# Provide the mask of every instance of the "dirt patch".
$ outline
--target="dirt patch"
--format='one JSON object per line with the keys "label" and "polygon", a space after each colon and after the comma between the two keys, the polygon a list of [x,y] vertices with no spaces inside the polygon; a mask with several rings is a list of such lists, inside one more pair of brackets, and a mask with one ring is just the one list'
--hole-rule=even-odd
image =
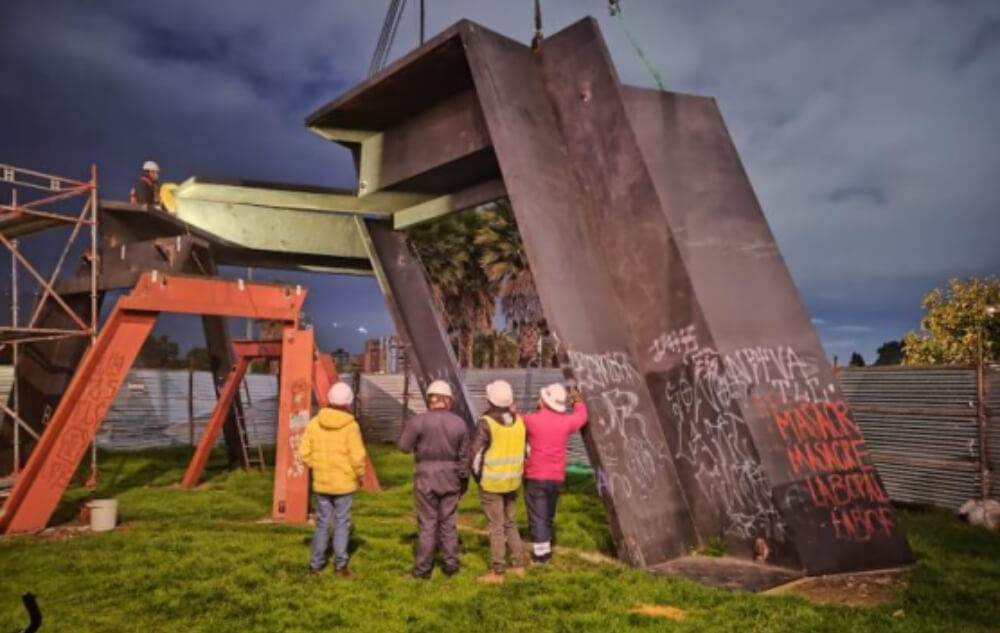
{"label": "dirt patch", "polygon": [[772,595],[796,595],[817,604],[838,605],[856,607],[875,607],[891,602],[899,592],[905,589],[907,580],[903,570],[854,574],[841,574],[828,576],[804,578],[767,592]]}
{"label": "dirt patch", "polygon": [[671,606],[648,604],[638,604],[630,613],[660,618],[665,618],[677,621],[681,621],[687,618],[687,612],[676,607]]}

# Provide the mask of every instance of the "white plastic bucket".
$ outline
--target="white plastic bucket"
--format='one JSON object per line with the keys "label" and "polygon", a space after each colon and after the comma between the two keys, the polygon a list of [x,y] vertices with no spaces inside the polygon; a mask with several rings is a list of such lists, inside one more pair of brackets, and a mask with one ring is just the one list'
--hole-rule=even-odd
{"label": "white plastic bucket", "polygon": [[116,526],[117,520],[118,501],[115,499],[95,499],[88,503],[90,511],[90,527],[93,532],[104,532],[113,530]]}

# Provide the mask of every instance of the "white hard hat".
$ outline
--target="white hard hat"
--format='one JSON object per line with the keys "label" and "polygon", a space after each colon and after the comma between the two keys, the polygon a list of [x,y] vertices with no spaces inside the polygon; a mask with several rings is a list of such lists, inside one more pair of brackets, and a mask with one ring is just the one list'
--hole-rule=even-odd
{"label": "white hard hat", "polygon": [[562,413],[566,411],[567,407],[567,392],[564,386],[559,383],[555,383],[542,388],[540,391],[541,398],[547,407],[555,411]]}
{"label": "white hard hat", "polygon": [[148,160],[143,163],[143,168],[142,166],[143,171],[160,171],[158,164],[154,161]]}
{"label": "white hard hat", "polygon": [[494,406],[504,408],[510,407],[513,403],[513,391],[511,386],[508,382],[501,380],[497,380],[487,385],[486,390],[487,401]]}
{"label": "white hard hat", "polygon": [[445,396],[443,397],[453,398],[453,393],[450,385],[448,382],[441,380],[435,380],[428,386],[427,393],[428,396],[432,395]]}
{"label": "white hard hat", "polygon": [[334,406],[346,407],[352,404],[354,397],[353,391],[350,386],[342,382],[338,382],[331,387],[328,394],[329,403]]}

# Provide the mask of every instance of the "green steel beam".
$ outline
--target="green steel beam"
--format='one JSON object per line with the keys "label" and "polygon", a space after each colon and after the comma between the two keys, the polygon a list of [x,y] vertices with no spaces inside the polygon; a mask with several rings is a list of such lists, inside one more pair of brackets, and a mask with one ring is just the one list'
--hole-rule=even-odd
{"label": "green steel beam", "polygon": [[368,260],[368,254],[355,225],[351,214],[340,214],[253,205],[242,203],[229,203],[183,197],[177,197],[177,217],[232,244],[252,249],[352,258]]}
{"label": "green steel beam", "polygon": [[406,229],[451,213],[461,211],[502,198],[506,196],[506,190],[502,180],[495,179],[452,194],[447,194],[419,204],[400,210],[393,214],[393,228],[397,230]]}
{"label": "green steel beam", "polygon": [[397,210],[427,201],[431,197],[425,194],[381,192],[369,196],[359,197],[349,192],[327,191],[310,189],[272,188],[264,186],[225,184],[200,181],[193,176],[179,186],[176,196],[178,200],[184,199],[235,204],[242,204],[292,210],[318,211],[348,214],[387,215]]}

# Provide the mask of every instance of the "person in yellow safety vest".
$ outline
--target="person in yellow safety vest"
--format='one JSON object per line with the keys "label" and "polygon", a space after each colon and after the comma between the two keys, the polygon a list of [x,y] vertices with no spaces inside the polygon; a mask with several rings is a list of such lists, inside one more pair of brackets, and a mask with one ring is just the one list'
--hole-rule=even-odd
{"label": "person in yellow safety vest", "polygon": [[498,380],[487,385],[486,392],[489,408],[478,422],[472,446],[471,470],[479,485],[481,503],[488,523],[491,552],[491,571],[479,578],[480,582],[492,584],[504,582],[506,566],[506,549],[510,548],[511,572],[518,576],[524,577],[524,553],[516,521],[517,495],[521,487],[527,447],[525,422],[514,410],[512,385],[504,381]]}

